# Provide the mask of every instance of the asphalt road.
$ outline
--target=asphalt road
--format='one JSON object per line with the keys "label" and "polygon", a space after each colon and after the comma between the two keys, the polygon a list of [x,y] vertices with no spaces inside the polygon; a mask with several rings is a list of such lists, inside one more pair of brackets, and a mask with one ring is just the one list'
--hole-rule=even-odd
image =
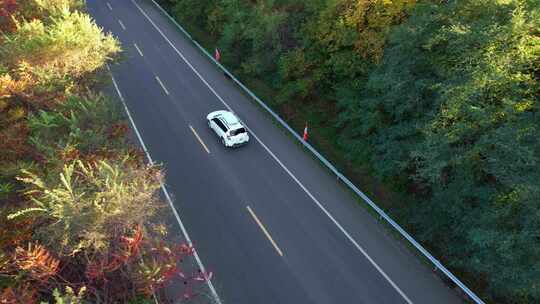
{"label": "asphalt road", "polygon": [[[385,231],[342,185],[296,143],[228,79],[148,0],[87,0],[88,10],[99,25],[119,38],[125,51],[125,58],[121,63],[112,67],[114,77],[152,158],[165,165],[167,177],[167,188],[173,196],[174,205],[187,229],[205,266],[216,274],[212,280],[223,303],[322,303],[460,303],[459,298],[397,241]],[[212,111],[226,108],[223,102],[232,108],[252,131],[250,144],[237,149],[225,149],[205,123],[205,115]]]}

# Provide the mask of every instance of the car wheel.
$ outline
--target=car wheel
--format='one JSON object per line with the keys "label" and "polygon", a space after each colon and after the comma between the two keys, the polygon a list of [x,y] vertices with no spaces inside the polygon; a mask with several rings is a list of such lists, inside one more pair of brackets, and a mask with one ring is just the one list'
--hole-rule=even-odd
{"label": "car wheel", "polygon": [[226,144],[224,139],[222,136],[221,141],[221,142],[226,148]]}

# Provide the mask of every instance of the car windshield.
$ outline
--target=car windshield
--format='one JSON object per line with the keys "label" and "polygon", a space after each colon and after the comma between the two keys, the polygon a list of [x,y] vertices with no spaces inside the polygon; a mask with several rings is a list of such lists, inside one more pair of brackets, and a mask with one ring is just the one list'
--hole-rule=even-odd
{"label": "car windshield", "polygon": [[238,128],[240,129],[231,130],[230,132],[231,136],[235,136],[243,133],[246,133],[246,130],[243,128]]}

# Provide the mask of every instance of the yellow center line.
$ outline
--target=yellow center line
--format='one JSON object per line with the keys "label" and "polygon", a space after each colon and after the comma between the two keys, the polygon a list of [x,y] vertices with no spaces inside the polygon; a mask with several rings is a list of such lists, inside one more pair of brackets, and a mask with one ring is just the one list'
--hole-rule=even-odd
{"label": "yellow center line", "polygon": [[246,208],[253,218],[258,225],[269,240],[279,255],[283,257],[283,253],[278,246],[264,226],[250,207],[251,206],[247,206]]}
{"label": "yellow center line", "polygon": [[191,125],[189,126],[191,130],[200,143],[208,154],[210,154],[210,151],[209,150],[198,134],[192,126]]}

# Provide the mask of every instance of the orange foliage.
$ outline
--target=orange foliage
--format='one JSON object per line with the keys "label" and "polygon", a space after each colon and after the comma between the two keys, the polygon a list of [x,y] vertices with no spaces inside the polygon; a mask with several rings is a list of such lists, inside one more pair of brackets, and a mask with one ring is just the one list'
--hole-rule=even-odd
{"label": "orange foliage", "polygon": [[0,76],[0,99],[9,100],[16,100],[26,106],[27,108],[35,110],[40,109],[46,109],[56,104],[62,103],[66,99],[65,92],[61,87],[55,88],[49,88],[44,91],[41,87],[46,84],[40,83],[39,76],[35,75],[31,66],[26,62],[20,62],[12,72]]}
{"label": "orange foliage", "polygon": [[148,243],[149,249],[143,253],[143,257],[144,263],[139,270],[135,272],[135,281],[138,291],[149,296],[156,290],[163,288],[175,278],[176,276],[184,281],[184,298],[191,298],[197,295],[193,291],[193,284],[203,281],[209,280],[213,273],[207,273],[199,272],[191,274],[186,274],[181,266],[186,257],[194,255],[194,248],[186,244],[180,244],[174,248],[170,248],[161,241],[160,242]]}
{"label": "orange foliage", "polygon": [[48,283],[50,279],[58,273],[59,269],[60,261],[51,255],[49,251],[42,246],[36,243],[29,243],[27,248],[17,247],[14,254],[7,258],[2,265],[0,272],[7,277],[16,277],[20,282],[15,286],[5,288],[0,291],[0,304],[29,304],[38,303],[38,289],[39,284],[44,284]]}
{"label": "orange foliage", "polygon": [[33,219],[29,217],[7,221],[2,221],[0,224],[0,251],[4,252],[9,249],[12,249],[22,244],[27,242],[31,239],[32,233],[32,229],[34,226]]}
{"label": "orange foliage", "polygon": [[80,152],[77,148],[73,147],[70,147],[66,149],[61,149],[58,153],[59,156],[62,161],[67,164],[67,163],[71,163],[76,160],[80,159]]}
{"label": "orange foliage", "polygon": [[2,127],[0,131],[0,151],[3,151],[0,154],[0,160],[5,161],[12,161],[23,158],[25,155],[29,155],[32,150],[27,141],[29,134],[29,130],[25,122],[19,122]]}
{"label": "orange foliage", "polygon": [[2,0],[0,3],[0,29],[5,32],[10,32],[15,31],[16,27],[12,17],[14,16],[18,9],[18,5],[16,0]]}
{"label": "orange foliage", "polygon": [[60,261],[51,255],[49,251],[39,244],[29,243],[27,249],[20,247],[16,248],[15,255],[15,264],[17,268],[24,271],[33,279],[45,284],[49,279],[57,274],[59,269]]}
{"label": "orange foliage", "polygon": [[133,258],[136,257],[139,252],[142,240],[143,240],[142,228],[139,224],[135,229],[135,231],[132,237],[122,236],[120,238],[120,244],[116,250],[117,252],[112,251],[108,256],[100,257],[97,261],[92,261],[87,265],[86,276],[91,280],[99,280],[104,279],[107,274],[117,270]]}
{"label": "orange foliage", "polygon": [[124,137],[127,133],[129,129],[128,125],[127,124],[122,122],[123,123],[118,123],[111,126],[109,130],[109,139],[112,139]]}
{"label": "orange foliage", "polygon": [[29,284],[25,284],[18,287],[19,288],[14,288],[10,287],[6,288],[0,292],[0,304],[32,304],[38,302],[37,294],[37,290]]}

